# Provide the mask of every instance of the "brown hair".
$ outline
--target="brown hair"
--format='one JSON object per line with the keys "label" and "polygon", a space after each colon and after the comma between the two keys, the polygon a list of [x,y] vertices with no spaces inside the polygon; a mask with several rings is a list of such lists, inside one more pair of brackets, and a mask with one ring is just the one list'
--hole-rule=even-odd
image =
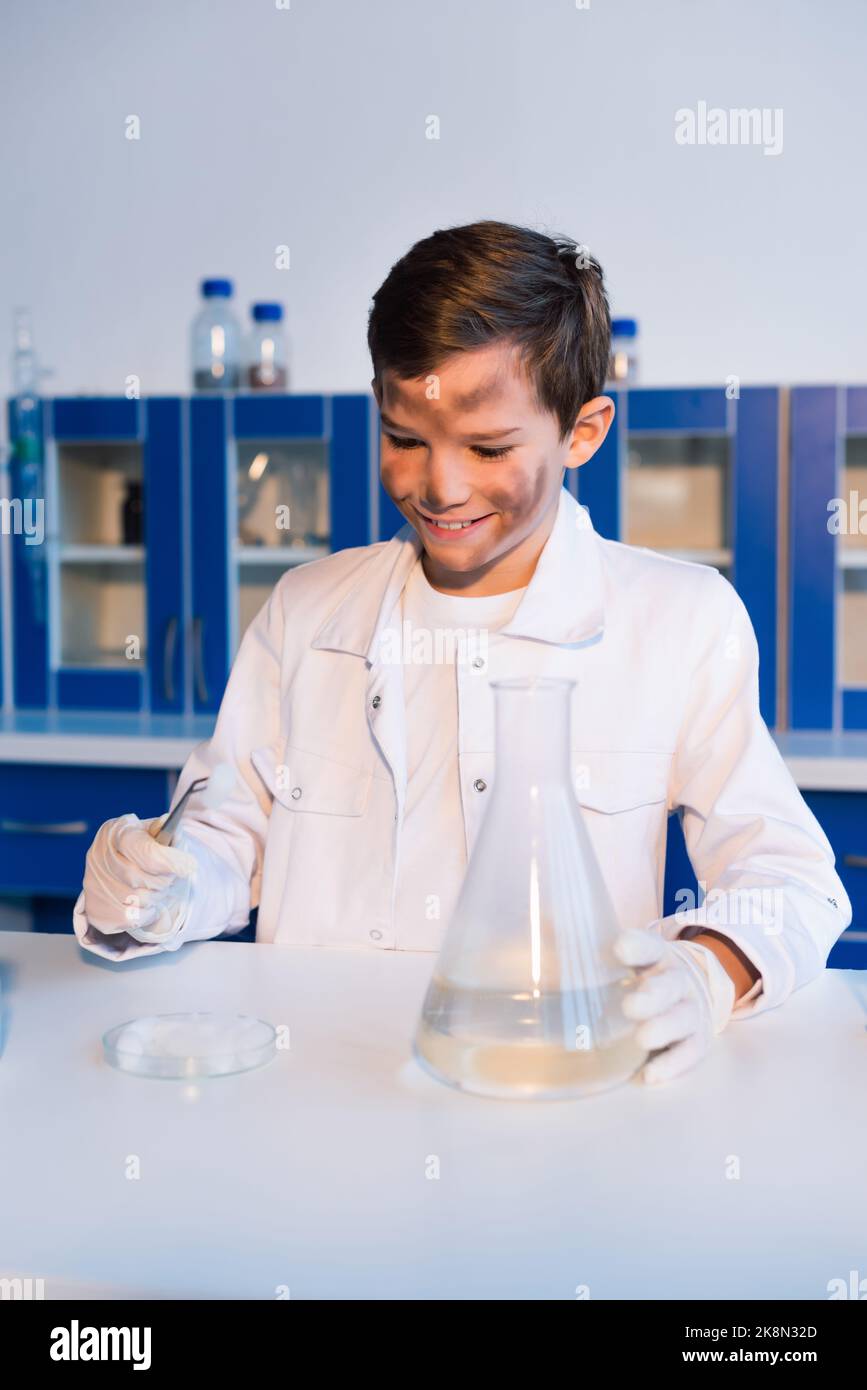
{"label": "brown hair", "polygon": [[426,376],[453,354],[501,341],[514,343],[541,408],[558,418],[561,440],[567,437],[583,404],[603,391],[608,369],[610,346],[610,313],[600,265],[587,251],[565,235],[550,236],[508,223],[488,220],[438,231],[418,242],[394,265],[373,298],[367,336],[376,381],[387,368],[404,380]]}

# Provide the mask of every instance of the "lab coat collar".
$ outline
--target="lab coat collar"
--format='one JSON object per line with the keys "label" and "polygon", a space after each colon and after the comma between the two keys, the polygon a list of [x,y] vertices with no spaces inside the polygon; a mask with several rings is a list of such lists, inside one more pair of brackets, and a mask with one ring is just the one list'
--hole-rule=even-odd
{"label": "lab coat collar", "polygon": [[[603,590],[599,542],[588,513],[565,489],[561,490],[556,518],[527,588],[510,622],[500,630],[500,635],[524,637],[559,644],[573,644],[597,636],[604,627]],[[362,656],[374,665],[381,637],[410,574],[424,547],[412,524],[408,523],[377,553],[362,578],[341,601],[317,631],[311,644],[315,648],[342,651]]]}

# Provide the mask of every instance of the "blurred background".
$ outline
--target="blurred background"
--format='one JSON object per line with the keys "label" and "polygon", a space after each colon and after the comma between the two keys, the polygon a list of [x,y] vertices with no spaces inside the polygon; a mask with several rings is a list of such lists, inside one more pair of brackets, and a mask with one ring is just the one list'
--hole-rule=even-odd
{"label": "blurred background", "polygon": [[[861,0],[768,0],[697,6],[692,0],[593,0],[583,9],[570,0],[374,0],[361,5],[332,0],[215,0],[76,0],[4,0],[0,31],[0,115],[5,143],[0,271],[0,332],[17,304],[28,304],[53,393],[119,393],[132,372],[150,394],[187,387],[187,328],[201,275],[233,275],[241,301],[278,299],[286,305],[297,391],[363,390],[370,379],[364,336],[369,299],[393,262],[417,239],[438,227],[488,217],[568,232],[598,255],[607,274],[614,313],[637,316],[642,330],[642,377],[647,383],[833,381],[864,377],[867,287],[861,242],[867,215],[867,186],[861,174],[867,109]],[[783,109],[782,152],[766,156],[761,147],[678,145],[674,113],[702,101],[710,107]],[[275,247],[290,247],[290,269],[275,269]],[[126,139],[129,116],[140,118],[140,139]],[[8,360],[2,353],[0,390],[9,393]],[[440,121],[439,139],[425,137],[430,115]]]}

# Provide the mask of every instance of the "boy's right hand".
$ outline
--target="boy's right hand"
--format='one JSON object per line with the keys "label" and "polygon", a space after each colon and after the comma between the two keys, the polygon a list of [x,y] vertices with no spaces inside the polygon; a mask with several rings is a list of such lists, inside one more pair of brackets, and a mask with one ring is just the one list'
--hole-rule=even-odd
{"label": "boy's right hand", "polygon": [[133,812],[106,822],[101,826],[87,854],[83,884],[85,913],[89,924],[104,934],[127,933],[139,941],[162,943],[175,933],[186,912],[197,867],[197,860],[183,848],[184,836],[180,830],[173,846],[159,844],[148,832],[155,820],[142,821]]}

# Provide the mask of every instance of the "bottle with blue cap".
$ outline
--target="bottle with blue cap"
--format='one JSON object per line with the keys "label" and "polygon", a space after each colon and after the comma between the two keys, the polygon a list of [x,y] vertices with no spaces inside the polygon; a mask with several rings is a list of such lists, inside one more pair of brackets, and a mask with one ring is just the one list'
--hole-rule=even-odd
{"label": "bottle with blue cap", "polygon": [[638,321],[633,318],[614,318],[611,324],[611,342],[608,384],[612,386],[636,384],[638,378],[639,363],[638,358]]}
{"label": "bottle with blue cap", "polygon": [[248,338],[245,362],[245,384],[252,390],[286,391],[288,386],[287,351],[283,320],[284,316],[282,304],[270,302],[258,302],[251,306],[252,322]]}
{"label": "bottle with blue cap", "polygon": [[201,282],[202,307],[193,322],[191,340],[193,390],[197,392],[208,391],[226,392],[237,390],[240,383],[240,326],[231,306],[233,287],[232,281],[225,278],[209,278]]}

